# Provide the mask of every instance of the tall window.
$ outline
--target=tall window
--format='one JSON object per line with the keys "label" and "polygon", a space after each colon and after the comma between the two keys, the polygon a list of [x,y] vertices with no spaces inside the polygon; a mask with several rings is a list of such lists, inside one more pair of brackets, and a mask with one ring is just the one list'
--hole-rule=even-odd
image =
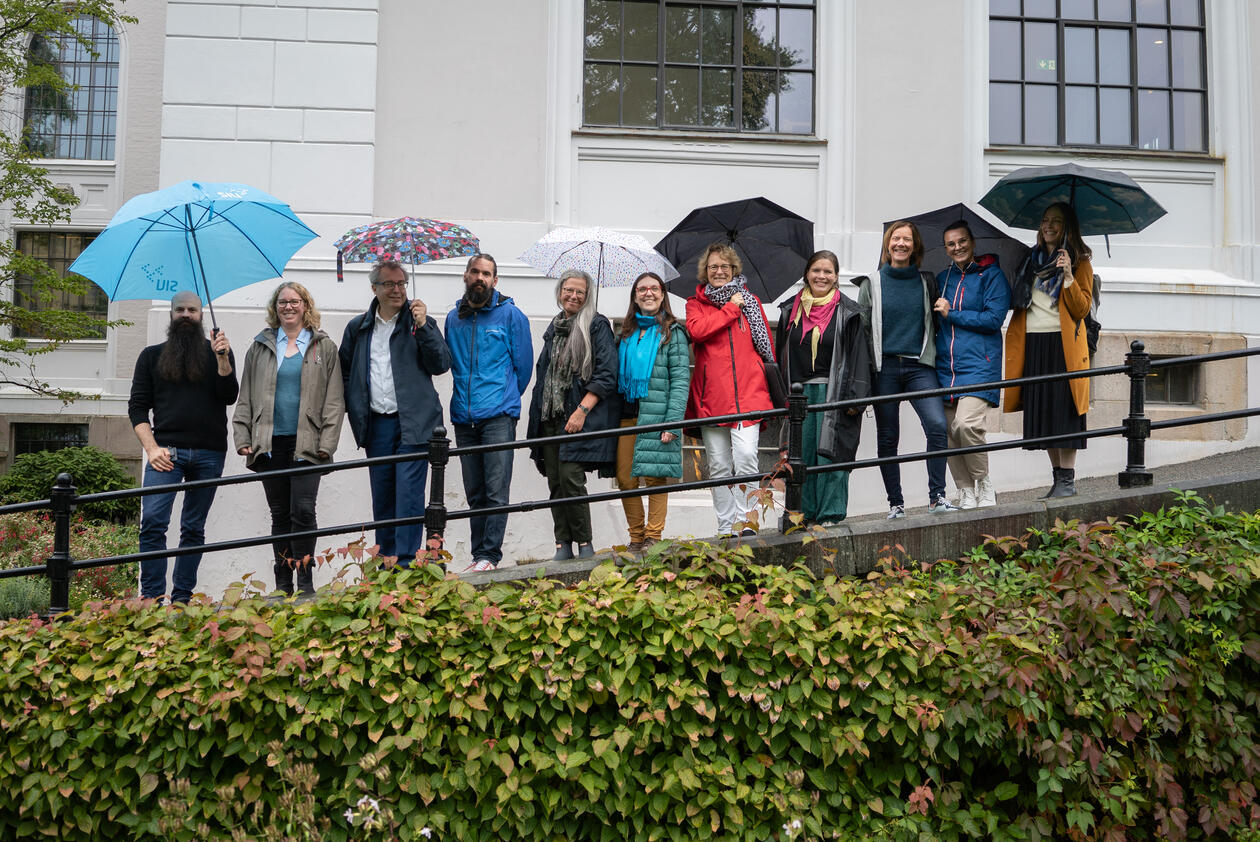
{"label": "tall window", "polygon": [[[101,318],[107,317],[108,299],[104,292],[93,283],[88,282],[88,290],[80,295],[60,290],[38,290],[30,277],[17,276],[14,288],[14,303],[29,310],[53,310],[78,312]],[[17,235],[17,248],[20,253],[41,259],[53,269],[64,276],[68,267],[96,236],[96,232],[77,232],[19,231]],[[17,338],[42,338],[42,334],[16,321],[13,326],[13,335]],[[104,338],[103,329],[96,338]]]}
{"label": "tall window", "polygon": [[584,125],[791,134],[814,133],[815,13],[813,0],[791,2],[715,0],[708,2],[672,2],[668,0],[585,0]]}
{"label": "tall window", "polygon": [[74,26],[89,40],[98,54],[94,57],[84,45],[75,39],[58,40],[36,36],[29,47],[36,60],[55,66],[72,89],[58,92],[40,84],[26,90],[25,121],[28,130],[27,145],[38,156],[46,158],[92,160],[110,160],[114,159],[119,63],[119,44],[117,36],[107,24],[89,17],[80,17]]}
{"label": "tall window", "polygon": [[1204,8],[1202,0],[990,0],[990,138],[991,144],[1097,146],[1200,152],[1207,150],[1207,110]]}

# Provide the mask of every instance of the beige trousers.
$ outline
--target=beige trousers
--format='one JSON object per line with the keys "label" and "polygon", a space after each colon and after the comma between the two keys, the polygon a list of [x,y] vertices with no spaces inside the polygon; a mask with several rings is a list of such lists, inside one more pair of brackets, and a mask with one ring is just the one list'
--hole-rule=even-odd
{"label": "beige trousers", "polygon": [[[986,441],[986,416],[991,404],[979,397],[965,396],[952,403],[945,402],[945,412],[947,423],[948,444],[950,448],[983,445]],[[973,487],[977,481],[989,474],[988,453],[948,456],[948,465],[957,488]]]}

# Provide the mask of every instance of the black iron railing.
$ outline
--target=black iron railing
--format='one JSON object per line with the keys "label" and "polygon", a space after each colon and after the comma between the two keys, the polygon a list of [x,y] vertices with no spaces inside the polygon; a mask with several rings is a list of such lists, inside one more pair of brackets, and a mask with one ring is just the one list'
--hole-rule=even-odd
{"label": "black iron railing", "polygon": [[[452,457],[575,441],[674,430],[697,421],[660,423],[451,449],[445,428],[436,427],[426,452],[345,461],[328,465],[306,466],[259,474],[248,474],[77,496],[71,475],[60,473],[48,499],[0,506],[0,515],[35,510],[52,510],[55,544],[46,564],[0,570],[0,578],[46,575],[50,583],[50,617],[68,611],[70,575],[77,570],[197,553],[209,553],[271,545],[274,541],[360,532],[370,529],[423,523],[430,535],[443,535],[449,522],[479,515],[520,513],[578,502],[600,502],[661,493],[661,486],[587,494],[583,497],[527,501],[494,507],[448,511],[445,505],[446,469]],[[216,542],[195,547],[169,548],[89,560],[73,560],[70,550],[71,515],[79,503],[112,500],[206,487],[218,487],[312,473],[324,474],[423,459],[429,460],[429,498],[424,515],[339,525],[292,533]],[[965,386],[967,392],[1044,382],[1125,374],[1130,378],[1129,412],[1121,425],[1056,436],[990,442],[979,445],[806,467],[802,450],[804,420],[809,412],[865,407],[874,404],[959,393],[959,386],[808,405],[801,385],[792,387],[787,408],[703,418],[704,425],[786,417],[784,514],[778,527],[785,532],[793,526],[792,514],[800,511],[803,486],[808,475],[975,453],[1000,451],[1070,439],[1124,436],[1128,448],[1126,468],[1117,476],[1121,489],[1151,486],[1153,474],[1145,467],[1146,443],[1153,430],[1251,417],[1260,414],[1260,406],[1196,415],[1153,423],[1145,414],[1146,379],[1153,369],[1260,355],[1260,348],[1152,360],[1141,341],[1133,341],[1124,364],[1094,368],[1084,371],[1016,378]],[[767,475],[757,473],[668,484],[669,493],[731,485],[759,486]]]}

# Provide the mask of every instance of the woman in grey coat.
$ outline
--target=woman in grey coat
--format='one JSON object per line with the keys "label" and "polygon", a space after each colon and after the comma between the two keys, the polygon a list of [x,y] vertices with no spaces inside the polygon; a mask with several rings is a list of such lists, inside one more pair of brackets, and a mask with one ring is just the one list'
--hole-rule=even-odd
{"label": "woman in grey coat", "polygon": [[[265,311],[268,328],[257,335],[248,350],[242,370],[240,393],[233,419],[234,439],[238,454],[245,456],[249,469],[262,472],[330,462],[339,441],[344,413],[343,384],[336,344],[320,328],[320,315],[306,287],[287,281],[274,290]],[[293,477],[263,478],[262,483],[272,518],[272,536],[317,529],[316,502],[320,474],[313,473]],[[315,538],[281,539],[273,543],[274,567],[277,588],[288,595],[294,593],[294,572],[300,593],[314,592],[312,572]]]}
{"label": "woman in grey coat", "polygon": [[[622,398],[622,427],[682,421],[686,409],[690,377],[688,340],[684,329],[672,313],[664,283],[656,273],[647,272],[636,279],[631,290],[631,301],[620,331],[618,351],[618,388]],[[616,481],[621,490],[637,489],[641,479],[646,487],[664,487],[668,478],[682,476],[681,430],[670,430],[623,436],[618,440]],[[667,512],[667,493],[649,494],[646,523],[642,496],[622,499],[630,538],[629,549],[634,553],[661,539]]]}

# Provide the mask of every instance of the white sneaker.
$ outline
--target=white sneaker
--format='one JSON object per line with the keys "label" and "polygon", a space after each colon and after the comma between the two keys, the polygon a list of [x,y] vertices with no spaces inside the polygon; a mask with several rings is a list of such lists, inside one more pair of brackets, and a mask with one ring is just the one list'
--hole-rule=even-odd
{"label": "white sneaker", "polygon": [[890,508],[887,518],[889,520],[906,518],[903,505],[892,505]]}
{"label": "white sneaker", "polygon": [[971,487],[961,487],[959,491],[957,506],[960,509],[966,510],[976,508],[978,504],[977,499],[977,493],[975,489]]}
{"label": "white sneaker", "polygon": [[996,505],[996,498],[994,488],[988,475],[977,481],[975,493],[978,507],[991,507]]}
{"label": "white sneaker", "polygon": [[495,564],[488,559],[475,559],[462,573],[488,572],[496,569]]}

